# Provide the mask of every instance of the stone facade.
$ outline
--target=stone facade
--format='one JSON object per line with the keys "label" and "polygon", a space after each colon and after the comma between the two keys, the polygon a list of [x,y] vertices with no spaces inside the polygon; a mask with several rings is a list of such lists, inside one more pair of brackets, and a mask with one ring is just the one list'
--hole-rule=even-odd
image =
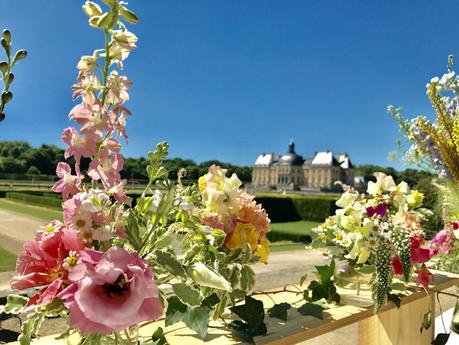
{"label": "stone facade", "polygon": [[289,144],[288,152],[279,156],[273,153],[259,155],[253,167],[252,178],[252,184],[254,187],[274,189],[314,190],[329,191],[333,191],[338,190],[334,182],[339,181],[349,185],[354,185],[354,171],[353,166],[347,154],[339,154],[335,155],[330,151],[317,152],[312,159],[306,159],[295,153],[295,144],[291,140]]}

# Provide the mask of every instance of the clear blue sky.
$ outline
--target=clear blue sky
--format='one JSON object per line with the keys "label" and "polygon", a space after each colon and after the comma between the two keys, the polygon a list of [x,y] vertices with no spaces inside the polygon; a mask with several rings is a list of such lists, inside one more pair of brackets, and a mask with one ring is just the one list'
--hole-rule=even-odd
{"label": "clear blue sky", "polygon": [[[127,123],[131,141],[124,150],[125,156],[142,156],[160,140],[168,140],[171,146],[171,155],[197,160],[218,159],[239,164],[251,164],[260,152],[285,152],[289,138],[294,138],[299,153],[309,157],[316,150],[348,151],[355,164],[370,163],[403,167],[387,161],[387,153],[395,148],[398,127],[386,114],[387,104],[403,105],[407,114],[433,114],[425,94],[425,84],[432,76],[444,73],[448,53],[458,53],[459,43],[458,1],[416,1],[210,0],[204,1],[132,0],[129,6],[138,13],[142,23],[131,28],[139,37],[139,48],[127,62],[125,72],[134,82],[129,105],[135,115]],[[15,99],[7,109],[7,120],[0,124],[0,140],[26,140],[35,145],[46,143],[62,145],[60,139],[62,129],[70,124],[67,115],[72,106],[70,88],[76,76],[75,66],[80,55],[91,53],[102,44],[101,32],[89,27],[80,8],[84,1],[72,0],[0,0],[0,27],[11,28],[15,48],[26,47],[29,53],[28,59],[16,67],[17,77],[12,89]]]}

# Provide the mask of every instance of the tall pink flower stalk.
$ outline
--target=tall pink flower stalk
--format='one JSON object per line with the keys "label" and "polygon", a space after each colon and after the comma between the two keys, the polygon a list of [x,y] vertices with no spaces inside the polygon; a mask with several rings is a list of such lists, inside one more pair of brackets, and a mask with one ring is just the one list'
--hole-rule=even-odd
{"label": "tall pink flower stalk", "polygon": [[[104,334],[120,331],[143,321],[152,320],[160,316],[163,310],[154,279],[154,273],[146,261],[139,258],[137,253],[131,253],[113,245],[115,240],[118,246],[126,240],[122,215],[130,201],[124,190],[126,182],[121,176],[124,160],[120,152],[122,146],[118,139],[121,135],[127,140],[126,119],[131,113],[125,106],[133,83],[117,70],[136,46],[137,37],[128,31],[121,18],[133,23],[136,17],[124,7],[124,3],[115,0],[105,3],[111,8],[104,15],[100,6],[94,2],[88,0],[83,7],[91,25],[103,31],[105,38],[105,49],[96,50],[92,55],[83,56],[77,64],[78,73],[77,80],[73,87],[73,99],[81,101],[70,110],[69,118],[77,123],[63,130],[62,140],[66,147],[64,159],[74,158],[74,167],[65,162],[59,162],[55,171],[59,179],[51,189],[62,194],[64,223],[53,221],[38,231],[35,240],[26,243],[17,263],[16,275],[11,282],[12,288],[20,290],[33,287],[41,287],[40,291],[29,300],[26,310],[47,305],[57,298],[63,302],[70,314],[70,326],[86,333],[94,332]],[[81,164],[82,158],[89,158],[89,170],[83,171]]]}

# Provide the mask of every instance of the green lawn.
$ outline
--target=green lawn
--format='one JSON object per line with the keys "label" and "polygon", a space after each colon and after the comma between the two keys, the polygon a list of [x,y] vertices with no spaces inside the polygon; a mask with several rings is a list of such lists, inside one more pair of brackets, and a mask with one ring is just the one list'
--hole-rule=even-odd
{"label": "green lawn", "polygon": [[272,223],[271,226],[272,231],[277,232],[281,232],[293,234],[305,234],[314,237],[313,234],[312,229],[320,224],[319,222],[309,221],[296,221],[294,222],[276,223]]}
{"label": "green lawn", "polygon": [[54,209],[28,205],[23,203],[15,202],[0,198],[0,208],[3,209],[34,217],[42,219],[48,221],[54,219],[62,220],[62,212]]}
{"label": "green lawn", "polygon": [[1,248],[0,249],[0,272],[9,271],[13,271],[15,270],[16,260],[16,256],[13,254]]}
{"label": "green lawn", "polygon": [[275,243],[270,246],[270,251],[271,253],[276,252],[290,251],[297,250],[305,250],[305,246],[307,246],[303,243],[299,243],[281,244],[277,244]]}

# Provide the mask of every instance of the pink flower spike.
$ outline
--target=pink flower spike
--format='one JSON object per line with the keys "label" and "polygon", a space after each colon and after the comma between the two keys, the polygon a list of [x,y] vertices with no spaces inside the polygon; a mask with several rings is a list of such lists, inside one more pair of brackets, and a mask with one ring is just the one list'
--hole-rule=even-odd
{"label": "pink flower spike", "polygon": [[126,180],[122,180],[121,182],[115,185],[111,188],[110,188],[108,192],[111,193],[113,193],[113,198],[114,196],[115,200],[121,203],[126,203],[129,199],[129,198],[124,191],[124,186],[125,186],[127,182]]}
{"label": "pink flower spike", "polygon": [[96,153],[97,142],[100,140],[100,136],[94,132],[90,132],[86,133],[85,137],[80,136],[80,135],[76,129],[72,127],[67,127],[69,128],[64,129],[62,136],[62,141],[68,146],[65,152],[64,156],[66,159],[74,155],[76,161],[80,162],[79,161],[81,157],[90,157]]}
{"label": "pink flower spike", "polygon": [[62,193],[63,200],[66,201],[70,195],[74,195],[80,191],[81,179],[79,176],[73,176],[71,173],[71,167],[67,163],[63,162],[59,162],[56,169],[56,173],[60,180],[56,182],[52,188],[52,191]]}
{"label": "pink flower spike", "polygon": [[122,170],[124,163],[124,159],[119,153],[115,153],[109,156],[108,150],[103,150],[99,152],[99,156],[90,163],[88,171],[88,175],[94,180],[101,180],[105,188],[108,189],[120,183],[121,181],[120,173],[118,173]]}

